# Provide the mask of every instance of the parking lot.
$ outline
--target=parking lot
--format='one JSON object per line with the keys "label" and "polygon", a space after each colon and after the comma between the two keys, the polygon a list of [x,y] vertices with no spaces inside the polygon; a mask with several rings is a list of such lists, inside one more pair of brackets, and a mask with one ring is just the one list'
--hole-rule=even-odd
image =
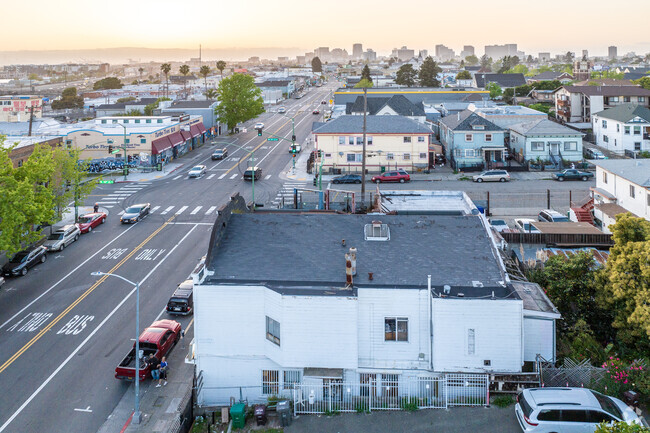
{"label": "parking lot", "polygon": [[518,433],[522,431],[514,415],[514,404],[506,408],[500,408],[493,406],[489,408],[479,407],[456,407],[448,409],[427,409],[414,412],[398,411],[374,412],[370,414],[343,414],[331,416],[303,415],[294,419],[293,424],[285,429],[285,433],[358,433],[362,432],[385,433],[405,432],[414,433],[434,433],[438,432],[461,433]]}

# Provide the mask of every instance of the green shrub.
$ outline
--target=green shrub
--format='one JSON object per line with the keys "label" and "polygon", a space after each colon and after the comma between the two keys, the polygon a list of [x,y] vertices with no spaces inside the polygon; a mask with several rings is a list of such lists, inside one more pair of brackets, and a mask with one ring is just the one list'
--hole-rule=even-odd
{"label": "green shrub", "polygon": [[403,397],[400,406],[403,410],[410,411],[417,411],[419,408],[418,401],[416,397],[411,397],[409,398]]}
{"label": "green shrub", "polygon": [[492,403],[493,404],[498,407],[504,408],[509,406],[513,404],[514,402],[512,396],[508,395],[501,395],[496,397],[495,397]]}

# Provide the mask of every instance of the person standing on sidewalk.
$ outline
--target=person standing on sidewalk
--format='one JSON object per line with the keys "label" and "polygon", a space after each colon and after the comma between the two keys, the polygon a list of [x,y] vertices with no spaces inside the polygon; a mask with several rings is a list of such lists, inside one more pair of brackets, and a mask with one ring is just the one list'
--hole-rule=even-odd
{"label": "person standing on sidewalk", "polygon": [[159,382],[156,386],[156,387],[160,387],[161,386],[161,382],[164,380],[163,386],[167,385],[167,378],[168,364],[166,360],[166,357],[163,356],[159,367],[159,376],[160,374]]}
{"label": "person standing on sidewalk", "polygon": [[[151,372],[152,378],[154,381],[160,379],[159,366],[159,361],[155,356],[154,354],[151,354],[148,359],[148,363],[151,367]],[[156,385],[159,386],[161,385]]]}

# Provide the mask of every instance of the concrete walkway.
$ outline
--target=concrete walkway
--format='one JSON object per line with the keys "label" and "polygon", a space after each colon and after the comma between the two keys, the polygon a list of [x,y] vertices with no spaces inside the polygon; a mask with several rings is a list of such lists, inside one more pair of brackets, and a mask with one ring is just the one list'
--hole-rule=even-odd
{"label": "concrete walkway", "polygon": [[[141,172],[138,170],[132,169],[126,177],[118,171],[113,172],[103,175],[103,180],[113,180],[117,183],[126,182],[147,182],[163,178],[182,168],[185,164],[183,162],[172,162],[164,165],[162,171]],[[180,157],[181,161],[183,157]]]}

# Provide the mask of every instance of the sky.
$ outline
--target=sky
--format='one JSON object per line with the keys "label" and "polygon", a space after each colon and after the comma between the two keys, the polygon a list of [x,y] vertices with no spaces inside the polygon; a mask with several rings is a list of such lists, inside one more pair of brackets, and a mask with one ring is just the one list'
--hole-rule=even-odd
{"label": "sky", "polygon": [[433,0],[375,0],[371,1],[329,0],[325,1],[281,0],[180,1],[176,0],[114,0],[107,2],[96,0],[39,0],[21,1],[1,0],[3,36],[0,40],[0,51],[29,50],[64,50],[123,47],[172,48],[196,48],[199,44],[208,49],[274,47],[310,51],[319,46],[346,48],[351,54],[352,43],[359,42],[381,54],[389,54],[391,49],[405,45],[416,50],[427,49],[432,53],[436,44],[444,44],[459,53],[464,45],[474,45],[480,56],[488,44],[518,43],[520,50],[534,54],[543,51],[558,53],[588,49],[591,55],[606,55],[608,45],[617,45],[619,56],[633,50],[639,54],[650,52],[650,37],[645,19],[650,11],[650,0],[575,0],[560,3],[523,0],[464,0],[460,2]]}

